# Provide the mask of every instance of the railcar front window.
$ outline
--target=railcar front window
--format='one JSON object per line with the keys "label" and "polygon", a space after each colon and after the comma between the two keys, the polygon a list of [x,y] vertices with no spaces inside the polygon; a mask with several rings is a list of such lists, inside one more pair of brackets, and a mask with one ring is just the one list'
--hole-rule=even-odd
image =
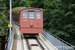
{"label": "railcar front window", "polygon": [[29,19],[34,19],[34,12],[29,12]]}
{"label": "railcar front window", "polygon": [[28,9],[23,9],[23,11],[28,11]]}
{"label": "railcar front window", "polygon": [[41,12],[36,12],[36,19],[41,19]]}
{"label": "railcar front window", "polygon": [[36,11],[42,11],[37,9],[36,9]]}
{"label": "railcar front window", "polygon": [[28,12],[23,12],[23,18],[28,18]]}

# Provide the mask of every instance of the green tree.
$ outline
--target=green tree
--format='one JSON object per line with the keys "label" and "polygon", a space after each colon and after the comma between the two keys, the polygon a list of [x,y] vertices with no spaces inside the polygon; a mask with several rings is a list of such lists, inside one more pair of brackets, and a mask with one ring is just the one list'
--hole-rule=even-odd
{"label": "green tree", "polygon": [[6,6],[4,0],[0,0],[0,11],[2,11],[6,10]]}
{"label": "green tree", "polygon": [[[45,5],[44,8],[47,8],[47,10],[44,12],[45,14],[44,14],[44,28],[48,30],[51,32],[60,37],[63,39],[71,43],[71,44],[75,45],[75,41],[74,41],[75,37],[74,37],[75,36],[75,31],[74,30],[75,30],[75,23],[74,22],[75,21],[75,10],[74,9],[75,9],[75,3],[74,3],[74,0],[54,0],[54,1],[51,1],[51,4],[47,4],[50,3],[49,0],[46,0],[46,2],[44,2],[44,4]],[[69,40],[67,40],[68,38]],[[47,2],[49,2],[47,3]],[[63,38],[63,37],[65,37]],[[45,4],[46,4],[46,5]]]}
{"label": "green tree", "polygon": [[6,36],[8,33],[8,21],[6,20],[6,16],[2,13],[0,13],[0,36],[3,35],[1,36]]}

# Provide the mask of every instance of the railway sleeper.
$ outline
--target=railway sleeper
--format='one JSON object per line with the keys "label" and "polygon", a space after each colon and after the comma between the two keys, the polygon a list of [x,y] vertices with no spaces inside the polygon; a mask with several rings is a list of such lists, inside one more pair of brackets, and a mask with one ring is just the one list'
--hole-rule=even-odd
{"label": "railway sleeper", "polygon": [[31,46],[40,46],[37,44],[31,44]]}

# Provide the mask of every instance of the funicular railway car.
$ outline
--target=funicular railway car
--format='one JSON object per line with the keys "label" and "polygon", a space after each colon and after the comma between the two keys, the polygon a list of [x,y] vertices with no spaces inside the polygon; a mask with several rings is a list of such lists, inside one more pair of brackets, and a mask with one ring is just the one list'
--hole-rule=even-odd
{"label": "funicular railway car", "polygon": [[20,11],[20,20],[19,18],[20,22],[20,28],[21,34],[22,32],[25,36],[26,37],[38,37],[39,32],[40,33],[43,33],[43,10],[39,8],[22,8]]}

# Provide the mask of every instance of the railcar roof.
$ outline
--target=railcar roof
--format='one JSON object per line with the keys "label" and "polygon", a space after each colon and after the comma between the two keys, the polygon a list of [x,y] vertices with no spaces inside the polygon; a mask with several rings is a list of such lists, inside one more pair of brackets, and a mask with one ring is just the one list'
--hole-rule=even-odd
{"label": "railcar roof", "polygon": [[38,9],[42,11],[42,8],[21,8],[20,11],[22,11],[24,9]]}

